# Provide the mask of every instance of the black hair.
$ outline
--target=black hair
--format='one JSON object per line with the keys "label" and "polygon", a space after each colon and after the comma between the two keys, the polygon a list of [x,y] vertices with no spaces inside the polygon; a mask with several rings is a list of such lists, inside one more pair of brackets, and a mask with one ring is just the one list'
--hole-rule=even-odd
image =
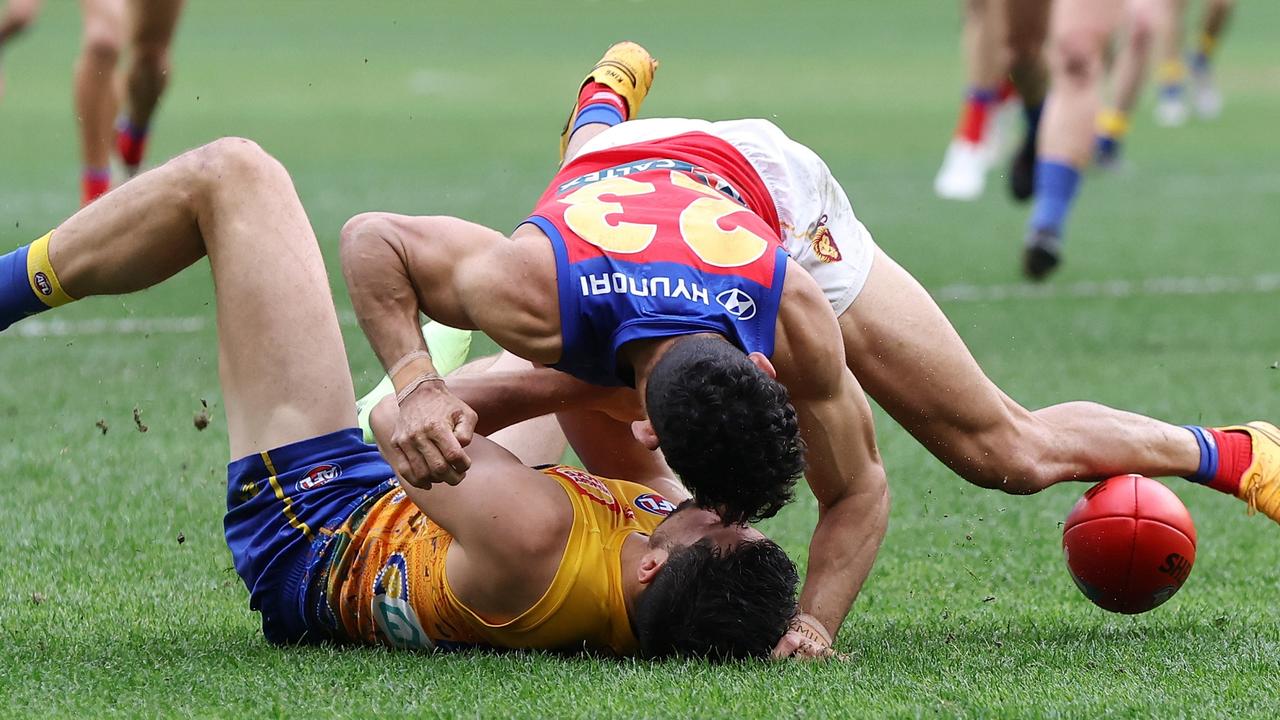
{"label": "black hair", "polygon": [[799,578],[794,563],[776,543],[767,539],[743,542],[733,550],[722,551],[705,538],[694,544],[673,550],[652,583],[636,598],[634,623],[642,657],[654,658],[673,656],[702,657],[717,660],[767,657],[785,633],[796,611],[795,596]]}
{"label": "black hair", "polygon": [[702,507],[719,512],[726,524],[752,522],[772,516],[793,498],[794,484],[805,468],[804,444],[800,436],[796,415],[785,387],[756,367],[742,351],[717,336],[691,336],[678,339],[654,366],[647,379],[646,408],[665,458]]}

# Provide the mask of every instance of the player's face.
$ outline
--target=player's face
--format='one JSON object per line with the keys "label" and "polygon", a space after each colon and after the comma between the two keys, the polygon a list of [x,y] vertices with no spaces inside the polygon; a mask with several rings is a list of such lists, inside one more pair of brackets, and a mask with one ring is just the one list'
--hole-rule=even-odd
{"label": "player's face", "polygon": [[743,542],[764,539],[764,535],[755,529],[745,525],[726,525],[717,513],[697,507],[692,501],[685,501],[656,528],[650,538],[650,547],[670,549],[670,548],[695,544],[705,538],[723,550],[731,550]]}

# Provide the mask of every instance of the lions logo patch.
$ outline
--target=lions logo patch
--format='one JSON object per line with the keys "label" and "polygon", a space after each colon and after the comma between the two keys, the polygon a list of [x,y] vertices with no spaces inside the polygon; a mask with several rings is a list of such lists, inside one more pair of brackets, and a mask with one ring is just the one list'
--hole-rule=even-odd
{"label": "lions logo patch", "polygon": [[415,649],[434,649],[434,643],[426,634],[409,601],[409,581],[406,561],[402,553],[393,553],[375,579],[371,609],[377,627],[390,644],[397,647]]}
{"label": "lions logo patch", "polygon": [[339,478],[343,470],[338,464],[326,463],[314,467],[308,471],[298,483],[298,487],[302,490],[309,490],[324,485],[330,481]]}
{"label": "lions logo patch", "polygon": [[805,235],[808,239],[814,252],[823,263],[832,263],[840,261],[842,257],[841,253],[830,230],[827,226],[828,216],[824,214],[806,230]]}
{"label": "lions logo patch", "polygon": [[637,508],[646,512],[664,517],[670,515],[677,506],[662,496],[654,493],[646,493],[636,497],[634,503]]}

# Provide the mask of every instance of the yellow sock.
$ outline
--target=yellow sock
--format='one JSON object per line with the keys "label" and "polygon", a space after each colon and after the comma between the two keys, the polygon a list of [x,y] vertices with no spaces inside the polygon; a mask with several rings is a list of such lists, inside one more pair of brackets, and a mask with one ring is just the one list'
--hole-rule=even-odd
{"label": "yellow sock", "polygon": [[1200,56],[1206,60],[1210,58],[1216,49],[1217,42],[1217,38],[1207,33],[1202,33],[1200,36],[1198,52]]}
{"label": "yellow sock", "polygon": [[27,272],[32,291],[38,299],[51,309],[77,300],[63,289],[50,261],[48,248],[53,232],[51,231],[31,244],[27,257]]}
{"label": "yellow sock", "polygon": [[1115,109],[1108,109],[1101,112],[1097,119],[1097,131],[1099,135],[1116,140],[1122,139],[1128,132],[1130,124],[1127,114]]}
{"label": "yellow sock", "polygon": [[1186,74],[1186,69],[1184,64],[1181,59],[1170,59],[1161,63],[1159,70],[1159,81],[1161,85],[1178,85],[1182,83]]}

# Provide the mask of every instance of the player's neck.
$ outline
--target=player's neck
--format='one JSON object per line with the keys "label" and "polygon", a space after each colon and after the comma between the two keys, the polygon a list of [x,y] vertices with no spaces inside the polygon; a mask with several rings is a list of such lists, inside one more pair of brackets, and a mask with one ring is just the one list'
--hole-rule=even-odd
{"label": "player's neck", "polygon": [[654,367],[661,358],[676,342],[684,338],[699,335],[709,335],[720,337],[715,333],[692,333],[685,335],[648,339],[634,340],[622,346],[619,351],[622,358],[633,370],[636,388],[643,398],[648,376]]}
{"label": "player's neck", "polygon": [[646,586],[640,582],[638,569],[643,558],[649,548],[648,536],[638,533],[630,533],[624,541],[620,555],[621,587],[628,618],[630,619],[633,633],[635,632],[635,602]]}

